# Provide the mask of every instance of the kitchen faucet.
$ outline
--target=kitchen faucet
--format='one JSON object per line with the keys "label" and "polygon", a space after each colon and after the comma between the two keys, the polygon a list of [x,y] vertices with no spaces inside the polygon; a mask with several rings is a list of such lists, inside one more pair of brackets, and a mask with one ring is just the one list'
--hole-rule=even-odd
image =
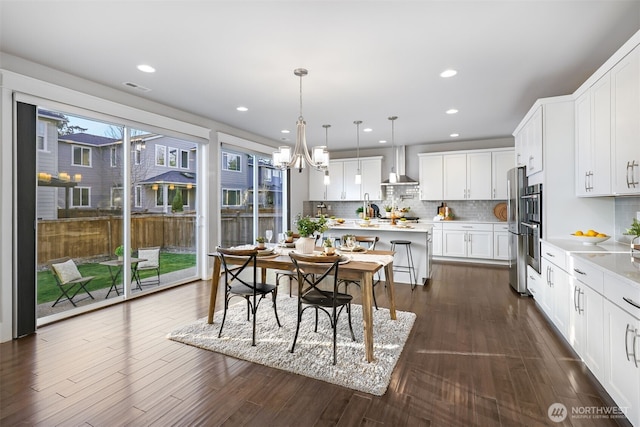
{"label": "kitchen faucet", "polygon": [[369,213],[369,203],[370,205],[369,193],[364,193],[363,210],[363,219],[370,216]]}

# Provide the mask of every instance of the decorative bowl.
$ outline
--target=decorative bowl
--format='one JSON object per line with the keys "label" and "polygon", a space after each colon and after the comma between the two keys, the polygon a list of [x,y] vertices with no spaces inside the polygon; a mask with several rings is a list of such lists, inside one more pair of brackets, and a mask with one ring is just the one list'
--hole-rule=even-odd
{"label": "decorative bowl", "polygon": [[581,242],[585,245],[595,245],[603,242],[610,239],[610,236],[600,237],[582,236],[578,236],[571,234],[570,237],[575,240]]}

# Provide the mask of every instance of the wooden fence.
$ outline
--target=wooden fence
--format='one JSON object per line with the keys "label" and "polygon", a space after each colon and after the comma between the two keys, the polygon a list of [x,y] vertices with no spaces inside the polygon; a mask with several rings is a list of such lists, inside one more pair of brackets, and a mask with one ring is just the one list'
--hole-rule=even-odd
{"label": "wooden fence", "polygon": [[[76,259],[112,256],[116,247],[122,244],[122,216],[104,216],[102,217],[58,219],[59,220],[38,220],[38,251],[37,255],[38,265],[46,264],[49,260],[66,256]],[[192,214],[145,214],[132,216],[132,248],[155,246],[165,248],[189,251],[196,251],[196,239],[195,228],[196,216]]]}

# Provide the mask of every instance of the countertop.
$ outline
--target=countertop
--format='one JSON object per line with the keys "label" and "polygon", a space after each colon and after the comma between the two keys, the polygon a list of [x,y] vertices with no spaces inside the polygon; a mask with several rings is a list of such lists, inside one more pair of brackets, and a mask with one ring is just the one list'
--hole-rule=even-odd
{"label": "countertop", "polygon": [[407,232],[430,233],[433,225],[421,223],[412,223],[402,224],[394,226],[389,223],[377,223],[373,220],[369,226],[360,225],[359,220],[348,220],[341,224],[330,225],[330,230],[358,230],[381,231]]}
{"label": "countertop", "polygon": [[611,239],[598,245],[585,245],[577,241],[569,239],[546,239],[545,241],[567,252],[571,255],[585,260],[593,264],[601,270],[611,273],[625,279],[633,285],[640,288],[640,252],[635,251],[635,259],[631,254],[631,249],[628,243],[626,244],[616,242]]}

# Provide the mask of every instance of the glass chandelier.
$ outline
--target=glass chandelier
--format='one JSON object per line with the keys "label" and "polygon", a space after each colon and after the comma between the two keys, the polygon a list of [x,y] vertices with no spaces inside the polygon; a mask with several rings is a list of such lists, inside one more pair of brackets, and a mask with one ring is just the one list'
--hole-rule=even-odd
{"label": "glass chandelier", "polygon": [[300,173],[307,163],[315,169],[326,171],[329,164],[329,153],[326,146],[319,146],[313,147],[312,155],[310,155],[307,147],[305,131],[306,123],[303,117],[302,110],[302,78],[308,74],[308,70],[303,68],[294,69],[294,74],[300,78],[300,114],[297,121],[297,128],[296,143],[292,153],[290,146],[283,146],[279,147],[278,151],[273,152],[273,166],[280,169],[296,168]]}
{"label": "glass chandelier", "polygon": [[[328,167],[327,167],[324,172],[324,178],[323,182],[325,186],[330,185],[330,177]],[[326,124],[322,126],[325,128],[325,146],[328,150],[328,128],[332,126],[330,124]]]}

